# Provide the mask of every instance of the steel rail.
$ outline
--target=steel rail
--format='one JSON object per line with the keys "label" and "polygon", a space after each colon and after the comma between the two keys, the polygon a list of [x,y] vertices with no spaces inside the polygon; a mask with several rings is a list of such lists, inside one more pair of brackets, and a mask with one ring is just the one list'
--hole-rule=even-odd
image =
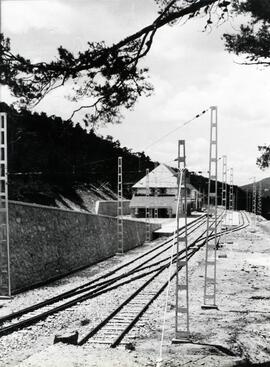
{"label": "steel rail", "polygon": [[[150,300],[143,307],[139,312],[114,341],[109,347],[113,348],[117,347],[128,333],[136,324],[141,317],[158,296],[162,293],[168,284],[167,280],[162,286]],[[146,286],[138,289],[130,296],[115,310],[85,336],[78,342],[78,345],[82,345],[86,342],[92,337],[100,330],[116,315],[121,311],[124,306],[125,306],[139,294]],[[188,261],[198,250],[206,244],[207,238],[205,237],[202,243],[195,248],[192,249],[192,253],[188,255]],[[248,224],[244,226],[244,219],[242,224],[233,229],[233,231],[238,231],[248,226]],[[218,245],[222,235],[224,234],[224,230],[219,233]],[[213,233],[214,229],[212,229],[211,234],[208,238],[208,240],[214,237]],[[165,269],[161,269],[153,278],[153,279],[161,273]],[[172,276],[171,275],[170,282],[176,275],[177,271],[176,270]],[[151,280],[147,281],[147,285],[151,283]],[[219,220],[218,225],[221,224]],[[182,266],[179,270],[180,270],[184,267]]]}
{"label": "steel rail", "polygon": [[[161,293],[165,290],[169,283],[169,281],[166,281],[162,286],[156,293],[143,307],[131,322],[126,327],[110,346],[112,348],[114,348],[118,346],[124,338],[129,332],[136,324],[143,315],[148,309],[153,302],[158,298]],[[199,252],[199,248],[195,249],[194,248],[192,254],[188,255],[188,261],[198,250]],[[170,283],[176,275],[178,271],[175,271],[170,278]],[[185,266],[181,266],[178,270],[179,271]]]}
{"label": "steel rail", "polygon": [[[33,324],[39,321],[43,320],[50,315],[56,313],[65,309],[71,307],[77,303],[96,297],[104,293],[115,289],[121,286],[146,276],[150,274],[159,270],[160,269],[155,269],[150,272],[145,273],[137,276],[129,280],[123,282],[114,286],[106,288],[111,284],[118,280],[122,279],[133,274],[132,270],[126,274],[122,274],[118,277],[109,283],[106,282],[102,284],[99,288],[89,292],[75,299],[65,303],[52,309],[31,317],[25,320],[23,320],[0,329],[0,336],[6,335],[12,333],[10,332],[16,331]],[[22,316],[39,308],[40,304],[44,307],[49,304],[46,302],[42,302],[37,305],[31,306],[27,308],[2,317],[0,320],[2,322],[10,321],[14,319]],[[78,295],[77,293],[73,293],[70,297]],[[136,269],[135,273],[141,270],[140,269]],[[61,301],[60,296],[56,301]],[[85,289],[80,292],[86,292]],[[172,242],[172,239],[168,240]],[[166,251],[170,248],[168,248],[164,251]],[[56,297],[53,298],[56,299]]]}
{"label": "steel rail", "polygon": [[58,306],[34,316],[32,316],[29,318],[7,326],[0,329],[0,337],[6,335],[24,328],[44,319],[53,314],[57,313],[75,305],[80,302],[90,299],[95,298],[110,291],[114,290],[122,286],[135,281],[136,280],[143,278],[159,271],[163,271],[169,265],[163,265],[162,267],[150,271],[136,276],[131,279],[126,280],[121,282],[120,284],[116,284],[108,288],[107,285],[104,285],[97,290],[92,291],[85,294],[75,299]]}
{"label": "steel rail", "polygon": [[90,338],[94,335],[105,325],[126,305],[137,295],[160,274],[162,273],[164,269],[162,268],[155,274],[149,279],[130,296],[119,306],[107,317],[89,333],[78,342],[78,346],[83,344]]}
{"label": "steel rail", "polygon": [[[163,242],[155,248],[150,250],[134,259],[126,263],[111,271],[104,274],[93,280],[83,284],[68,291],[64,292],[59,295],[53,297],[27,307],[21,310],[13,312],[14,313],[1,317],[0,318],[0,324],[4,323],[3,322],[11,320],[12,318],[19,317],[27,313],[32,312],[38,309],[60,301],[66,298],[68,298],[100,285],[100,284],[92,286],[102,279],[106,278],[112,275],[135,262],[146,256],[169,243],[173,239],[169,238],[169,239]],[[205,220],[205,216],[202,216],[189,224],[189,229],[196,225],[199,222]],[[137,268],[141,266],[143,264],[139,264]],[[184,229],[184,226],[179,229]],[[203,224],[202,222],[199,226]]]}
{"label": "steel rail", "polygon": [[[52,309],[31,317],[25,320],[20,321],[15,324],[12,324],[6,327],[0,329],[0,336],[6,335],[23,328],[33,324],[39,321],[46,319],[49,315],[54,314],[65,309],[73,306],[78,303],[98,296],[112,290],[141,278],[145,277],[155,272],[162,271],[169,265],[167,264],[159,268],[146,273],[141,274],[131,279],[125,281],[121,283],[108,288],[106,284],[102,285],[99,289],[89,292],[75,299],[65,303]],[[188,247],[192,247],[200,241],[202,241],[201,235]],[[121,279],[124,277],[123,275],[119,278]],[[219,234],[221,235],[224,233],[222,232]],[[126,274],[127,276],[131,274]],[[12,314],[7,316],[12,316]]]}
{"label": "steel rail", "polygon": [[[85,292],[92,289],[106,285],[107,286],[120,279],[124,276],[128,276],[135,272],[135,270],[139,269],[144,265],[158,256],[169,249],[170,249],[171,245],[166,249],[161,251],[153,257],[147,260],[143,263],[132,269],[126,273],[117,276],[96,284],[99,281],[114,274],[118,271],[131,264],[137,261],[143,257],[157,250],[171,242],[174,239],[168,239],[161,244],[155,248],[140,256],[135,259],[128,262],[114,270],[107,273],[89,282],[53,297],[27,307],[23,309],[19,310],[7,315],[0,317],[0,325],[7,321],[11,321],[12,319],[17,318],[29,313],[58,302],[67,298],[74,297],[74,296]],[[198,228],[204,224],[205,216],[202,218],[190,223],[191,227],[189,229],[196,225],[197,225],[194,230]],[[202,220],[202,222],[199,221]]]}
{"label": "steel rail", "polygon": [[[94,328],[80,340],[78,341],[78,345],[82,345],[84,344],[99,331],[122,310],[122,308],[132,301],[139,293],[159,275],[166,269],[162,269],[151,278],[144,285],[140,287],[133,293],[120,305]],[[129,324],[121,333],[111,345],[112,349],[113,348],[120,344],[125,335],[132,329],[154,300],[161,294],[168,284],[168,280],[156,293],[151,299],[135,317]],[[199,248],[195,248],[188,258],[189,260],[199,249]],[[175,272],[171,277],[172,280],[176,274],[176,270]],[[184,267],[182,266],[179,270]],[[207,241],[205,239],[204,243]]]}

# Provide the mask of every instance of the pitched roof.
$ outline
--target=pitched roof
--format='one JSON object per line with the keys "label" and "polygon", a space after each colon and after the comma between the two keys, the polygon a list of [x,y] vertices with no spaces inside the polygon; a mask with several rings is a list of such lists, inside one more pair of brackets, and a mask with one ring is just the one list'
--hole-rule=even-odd
{"label": "pitched roof", "polygon": [[200,191],[195,188],[192,184],[188,183],[186,185],[188,189],[196,191],[198,193],[200,193]]}
{"label": "pitched roof", "polygon": [[[149,187],[152,188],[177,188],[177,174],[174,169],[164,164],[161,164],[158,166],[153,170],[149,173]],[[147,186],[146,177],[147,176],[145,176],[134,185],[133,184],[133,188],[144,188]]]}
{"label": "pitched roof", "polygon": [[164,166],[168,168],[172,173],[174,175],[175,175],[176,178],[178,174],[178,169],[167,165],[165,163]]}

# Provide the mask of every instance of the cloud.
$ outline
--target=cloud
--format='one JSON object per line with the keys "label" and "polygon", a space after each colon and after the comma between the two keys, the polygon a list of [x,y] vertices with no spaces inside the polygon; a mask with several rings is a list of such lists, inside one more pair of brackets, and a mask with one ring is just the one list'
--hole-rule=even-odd
{"label": "cloud", "polygon": [[[32,1],[7,1],[2,3],[3,11],[3,28],[4,32],[19,33],[27,32],[32,29],[47,29],[56,32],[65,32],[70,33],[70,30],[66,27],[66,23],[72,21],[72,11],[69,5],[57,0],[52,1],[48,0]],[[63,22],[59,21],[60,19],[64,20]]]}
{"label": "cloud", "polygon": [[[230,27],[228,22],[225,28],[213,29],[210,34],[201,32],[206,19],[195,20],[183,26],[165,27],[157,32],[152,49],[142,64],[149,66],[151,79],[155,87],[154,95],[150,98],[141,98],[133,111],[123,111],[125,118],[124,124],[103,128],[99,131],[105,135],[109,134],[120,140],[122,144],[136,151],[143,150],[150,144],[212,105],[218,105],[219,155],[227,154],[229,166],[235,166],[235,182],[244,184],[249,177],[256,175],[260,177],[269,175],[268,171],[261,173],[256,166],[257,145],[269,143],[270,127],[268,120],[268,103],[270,95],[269,71],[251,67],[240,66],[235,63],[236,57],[225,52],[223,42],[220,38],[223,32]],[[16,51],[37,60],[52,59],[56,53],[56,47],[61,44],[75,52],[86,47],[87,41],[97,41],[104,40],[109,44],[117,41],[143,27],[154,19],[157,10],[152,0],[111,0],[42,0],[40,1],[22,1],[3,2],[4,31],[11,37],[12,45]],[[186,126],[176,131],[152,146],[146,151],[154,160],[169,161],[175,158],[178,138],[186,139],[188,165],[194,169],[204,170],[208,163],[209,135],[209,112]],[[63,98],[69,87],[58,90],[42,102],[37,109],[67,118],[75,106]],[[83,115],[78,115],[75,120],[80,121]]]}
{"label": "cloud", "polygon": [[188,139],[186,142],[187,159],[187,163],[188,167],[192,170],[198,171],[198,170],[202,171],[206,171],[208,168],[208,160],[209,144],[209,140],[205,137],[198,137],[194,139]]}
{"label": "cloud", "polygon": [[[74,47],[78,41],[86,45],[87,41],[97,41],[106,40],[108,42],[114,42],[143,26],[149,22],[155,13],[151,0],[144,0],[144,5],[132,0],[124,2],[120,0],[109,1],[105,0],[41,0],[37,1],[25,0],[4,1],[2,6],[3,18],[3,28],[6,33],[18,34],[47,29],[49,42],[54,41],[52,38],[58,38],[59,35],[67,35],[72,36],[69,40]],[[29,35],[29,41],[40,36],[38,33]],[[140,17],[135,15],[140,12]],[[121,17],[121,12],[126,15]],[[144,11],[141,10],[143,5]]]}

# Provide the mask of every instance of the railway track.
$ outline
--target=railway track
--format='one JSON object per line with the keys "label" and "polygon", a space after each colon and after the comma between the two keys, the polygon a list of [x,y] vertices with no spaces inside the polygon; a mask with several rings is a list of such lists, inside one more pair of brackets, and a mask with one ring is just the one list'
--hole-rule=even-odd
{"label": "railway track", "polygon": [[[141,292],[145,288],[145,284],[153,283],[156,278],[169,266],[169,256],[166,257],[166,252],[169,252],[176,238],[170,238],[155,248],[139,256],[135,259],[93,280],[62,294],[0,318],[0,323],[2,326],[0,329],[0,336],[6,335],[34,324],[41,320],[45,320],[48,316],[59,312],[86,300],[97,297],[105,293],[116,289],[122,286],[140,279],[145,279]],[[204,235],[206,230],[202,231],[201,228],[205,223],[205,217],[195,222],[191,223],[188,227],[189,238],[193,237],[189,247],[189,251],[188,256],[192,256],[204,243],[205,239]],[[150,303],[146,308],[157,298],[160,293],[154,295],[146,304]],[[69,302],[62,302],[69,298]],[[178,234],[181,235],[184,229]],[[175,262],[175,255],[173,260]]]}
{"label": "railway track", "polygon": [[[98,325],[78,341],[78,345],[83,345],[90,339],[90,343],[106,344],[113,348],[118,346],[130,331],[137,323],[150,306],[166,288],[168,284],[168,281],[164,283],[161,287],[157,286],[160,284],[159,279],[160,277],[164,278],[163,273],[165,269],[162,268],[150,278],[140,287],[134,292],[108,316]],[[188,257],[189,258],[200,249],[196,248]],[[174,278],[177,272],[175,271],[170,280]],[[131,342],[128,339],[126,343]]]}
{"label": "railway track", "polygon": [[[80,286],[38,303],[7,315],[0,318],[0,325],[5,325],[0,328],[0,337],[21,329],[43,320],[49,316],[73,306],[80,302],[96,297],[106,292],[110,291],[130,282],[144,277],[148,275],[149,271],[145,271],[149,268],[152,268],[159,265],[161,261],[157,259],[163,256],[171,247],[173,241],[172,237],[157,246],[132,260]],[[190,234],[205,224],[206,217],[204,216],[188,225],[188,233]],[[179,236],[183,233],[184,228],[180,228]],[[69,302],[62,302],[69,298]],[[157,262],[151,264],[155,260]]]}
{"label": "railway track", "polygon": [[[117,347],[120,343],[127,344],[136,336],[130,335],[130,331],[134,329],[144,314],[150,306],[168,286],[169,281],[167,281],[158,287],[155,283],[159,284],[158,279],[162,274],[165,269],[161,269],[156,274],[134,292],[102,321],[88,333],[78,340],[78,345],[82,345],[88,342],[96,344],[104,344],[113,348]],[[188,260],[206,244],[206,238],[201,237],[200,241],[195,241],[196,247],[192,244],[189,249]],[[237,227],[230,230],[221,231],[219,234],[219,241],[221,236],[226,232],[238,231],[249,225],[245,223],[245,221],[242,216],[242,223]],[[213,234],[214,228],[211,229],[209,239],[214,238]],[[176,276],[177,270],[170,277],[170,281]],[[176,263],[176,254],[173,258],[173,263]],[[179,258],[184,260],[184,255]],[[178,270],[179,271],[185,266],[182,266]]]}

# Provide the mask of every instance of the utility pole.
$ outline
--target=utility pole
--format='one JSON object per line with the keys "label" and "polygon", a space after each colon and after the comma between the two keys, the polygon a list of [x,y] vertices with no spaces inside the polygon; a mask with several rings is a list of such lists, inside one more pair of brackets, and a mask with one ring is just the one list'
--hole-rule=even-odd
{"label": "utility pole", "polygon": [[233,218],[234,201],[233,184],[233,168],[230,168],[230,176],[229,199],[229,221],[230,239],[230,240],[226,243],[231,244],[233,243],[232,236]]}
{"label": "utility pole", "polygon": [[155,201],[154,214],[154,218],[158,218],[158,207],[156,205],[159,192],[158,186],[157,183],[157,177],[155,172],[155,186],[154,191]]}
{"label": "utility pole", "polygon": [[[218,151],[217,146],[218,142],[217,127],[217,106],[211,106],[210,127],[210,138],[209,161],[209,170],[208,193],[207,218],[206,244],[205,263],[204,289],[204,293],[202,309],[217,309],[216,300],[216,264],[217,230],[217,173]],[[214,243],[209,243],[212,241],[209,239],[210,233],[210,216],[211,218],[211,224],[214,224]]]}
{"label": "utility pole", "polygon": [[257,230],[256,229],[256,225],[257,209],[257,192],[256,183],[256,179],[254,176],[253,183],[253,205],[252,209],[253,213],[253,231]]}
{"label": "utility pole", "polygon": [[223,162],[222,179],[222,205],[224,208],[224,209],[226,213],[227,205],[227,156],[225,155],[223,155]]}
{"label": "utility pole", "polygon": [[0,299],[10,298],[11,294],[10,269],[10,260],[9,237],[9,227],[8,204],[8,177],[7,154],[7,113],[0,113],[0,213],[1,211],[0,220]]}
{"label": "utility pole", "polygon": [[150,242],[151,240],[151,235],[150,218],[150,211],[151,213],[149,206],[150,188],[149,185],[149,169],[146,169],[146,203],[145,212],[146,230],[146,242]]}
{"label": "utility pole", "polygon": [[260,217],[262,214],[262,183],[260,180],[259,184],[258,193],[258,208],[257,213]]}
{"label": "utility pole", "polygon": [[[222,218],[222,226],[226,227],[227,206],[227,156],[225,155],[223,155],[222,177],[222,205],[224,209],[224,212]],[[225,232],[225,236],[224,243],[226,243],[226,230]]]}
{"label": "utility pole", "polygon": [[[177,344],[178,343],[186,342],[189,338],[190,334],[189,325],[189,295],[188,272],[188,259],[187,226],[187,208],[186,163],[185,140],[179,140],[178,143],[178,192],[177,219],[177,242],[176,265],[176,296],[175,319],[175,337],[172,342]],[[180,227],[179,218],[180,214],[184,215],[185,225],[184,235],[179,238],[179,231]],[[184,259],[180,261],[180,245],[184,244],[185,255]],[[179,276],[179,270],[183,267],[185,267],[185,274],[184,278],[181,282]],[[180,330],[180,324],[185,325]]]}
{"label": "utility pole", "polygon": [[123,228],[123,186],[122,165],[122,157],[118,157],[118,191],[117,212],[117,225],[118,245],[117,254],[119,255],[123,255],[124,251],[124,242],[123,235],[124,237]]}

